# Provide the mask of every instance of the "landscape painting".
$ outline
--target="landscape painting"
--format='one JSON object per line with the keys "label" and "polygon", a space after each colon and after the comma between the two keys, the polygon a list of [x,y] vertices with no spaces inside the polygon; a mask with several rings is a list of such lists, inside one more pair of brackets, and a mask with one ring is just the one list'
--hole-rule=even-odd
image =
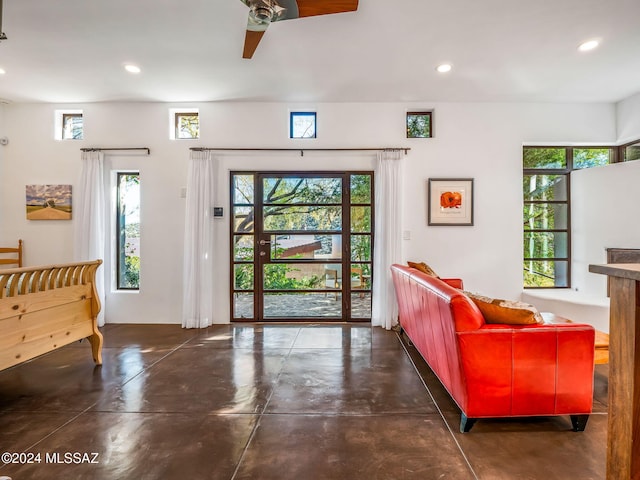
{"label": "landscape painting", "polygon": [[29,220],[70,220],[72,217],[72,185],[26,185],[26,218]]}

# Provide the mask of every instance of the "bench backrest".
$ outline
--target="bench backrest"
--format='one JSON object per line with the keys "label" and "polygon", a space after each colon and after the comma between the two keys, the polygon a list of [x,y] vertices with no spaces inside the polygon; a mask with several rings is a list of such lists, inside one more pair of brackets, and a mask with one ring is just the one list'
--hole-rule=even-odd
{"label": "bench backrest", "polygon": [[17,247],[0,247],[0,268],[8,267],[13,268],[19,268],[23,266],[23,241],[20,239]]}

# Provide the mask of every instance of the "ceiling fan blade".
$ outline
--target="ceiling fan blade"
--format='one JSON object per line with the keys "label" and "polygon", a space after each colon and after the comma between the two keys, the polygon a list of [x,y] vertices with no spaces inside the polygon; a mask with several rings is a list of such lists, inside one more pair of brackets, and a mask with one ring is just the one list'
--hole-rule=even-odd
{"label": "ceiling fan blade", "polygon": [[346,12],[356,11],[358,7],[358,0],[327,0],[320,2],[316,0],[296,0],[297,2],[299,13],[299,17],[305,17]]}
{"label": "ceiling fan blade", "polygon": [[261,39],[265,32],[263,31],[255,31],[247,30],[246,33],[243,52],[243,59],[251,59]]}
{"label": "ceiling fan blade", "polygon": [[243,58],[247,59],[251,59],[257,47],[268,27],[269,23],[262,24],[258,24],[254,22],[249,18],[246,31],[243,52]]}

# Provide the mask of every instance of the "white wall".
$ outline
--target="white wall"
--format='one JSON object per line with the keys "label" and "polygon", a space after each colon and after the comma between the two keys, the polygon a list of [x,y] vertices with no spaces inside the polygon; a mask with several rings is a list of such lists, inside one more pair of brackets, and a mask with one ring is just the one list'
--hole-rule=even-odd
{"label": "white wall", "polygon": [[[7,176],[5,172],[5,155],[6,147],[0,146],[0,201],[2,198],[2,191],[5,189],[4,180]],[[5,105],[0,102],[0,138],[6,136],[5,120],[4,122],[5,112]],[[5,246],[3,235],[3,226],[6,222],[3,216],[5,211],[0,207],[0,242]],[[6,243],[7,246],[11,243]]]}
{"label": "white wall", "polygon": [[617,143],[626,143],[640,139],[640,92],[620,102],[616,105],[617,119]]}
{"label": "white wall", "polygon": [[606,276],[588,273],[589,264],[606,264],[606,247],[640,248],[640,223],[638,219],[638,207],[640,203],[640,162],[635,162],[620,163],[572,172],[571,177],[572,235],[572,279],[573,287],[584,295],[603,298],[606,294]]}
{"label": "white wall", "polygon": [[[107,322],[158,323],[180,323],[184,204],[179,192],[185,185],[189,147],[303,147],[312,148],[408,146],[413,150],[404,158],[404,201],[403,229],[411,232],[411,239],[404,242],[405,259],[427,261],[440,275],[464,277],[466,289],[506,298],[518,298],[521,291],[522,234],[521,145],[541,142],[610,143],[616,140],[614,104],[479,104],[459,103],[433,104],[337,104],[297,105],[258,103],[204,103],[198,104],[108,103],[79,105],[17,104],[5,106],[5,130],[10,142],[3,152],[0,185],[0,241],[9,242],[25,238],[27,265],[71,261],[73,254],[72,222],[25,220],[24,191],[25,184],[77,183],[81,147],[150,147],[151,156],[107,156],[113,168],[140,168],[142,185],[141,293],[110,293],[106,301]],[[218,243],[215,300],[219,308],[217,322],[224,323],[229,320],[228,259],[229,197],[228,170],[308,170],[374,169],[374,154],[294,153],[264,152],[260,154],[219,154],[218,204],[225,207],[225,220],[214,220]],[[475,225],[471,227],[427,227],[426,186],[429,177],[473,177],[475,181]],[[199,107],[201,120],[201,141],[169,140],[168,109],[183,106]],[[85,116],[85,141],[53,141],[53,121],[55,108],[82,108]],[[288,140],[288,111],[297,107],[314,108],[318,113],[318,140]],[[404,112],[423,108],[434,108],[435,139],[405,139]]]}
{"label": "white wall", "polygon": [[[640,204],[640,162],[635,161],[572,172],[571,184],[572,208],[572,271],[573,287],[586,297],[603,298],[606,292],[606,276],[588,273],[589,264],[606,263],[606,247],[640,248],[640,226],[637,209]],[[640,139],[640,93],[619,102],[616,106],[617,143],[624,143]]]}

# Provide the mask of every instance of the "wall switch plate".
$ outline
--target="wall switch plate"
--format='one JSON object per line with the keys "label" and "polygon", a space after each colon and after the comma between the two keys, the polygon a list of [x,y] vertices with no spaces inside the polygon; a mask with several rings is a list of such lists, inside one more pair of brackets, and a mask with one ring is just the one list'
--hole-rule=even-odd
{"label": "wall switch plate", "polygon": [[402,236],[403,240],[410,240],[411,238],[411,231],[407,230],[404,230]]}

